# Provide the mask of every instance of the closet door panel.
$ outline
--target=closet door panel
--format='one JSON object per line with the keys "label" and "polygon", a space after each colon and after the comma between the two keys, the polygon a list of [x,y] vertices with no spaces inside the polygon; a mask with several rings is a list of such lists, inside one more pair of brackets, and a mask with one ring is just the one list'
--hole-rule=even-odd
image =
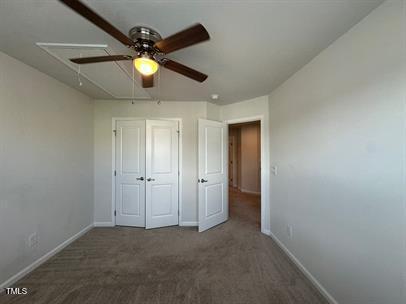
{"label": "closet door panel", "polygon": [[179,165],[178,154],[178,121],[147,120],[146,123],[146,214],[146,228],[154,228],[174,225],[178,225],[178,197],[179,193],[178,176]]}
{"label": "closet door panel", "polygon": [[133,121],[117,121],[116,126],[116,141],[115,145],[116,149],[116,172],[115,181],[116,225],[141,227],[145,227],[145,133],[145,120],[135,120]]}

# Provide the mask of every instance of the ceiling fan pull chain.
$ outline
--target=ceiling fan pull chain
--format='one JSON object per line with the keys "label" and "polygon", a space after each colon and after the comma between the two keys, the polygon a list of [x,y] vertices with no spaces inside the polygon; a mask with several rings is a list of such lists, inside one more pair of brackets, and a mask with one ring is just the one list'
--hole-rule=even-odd
{"label": "ceiling fan pull chain", "polygon": [[135,80],[134,65],[132,65],[132,103],[134,106],[135,102],[135,97],[134,99],[135,91]]}
{"label": "ceiling fan pull chain", "polygon": [[160,105],[161,103],[161,97],[160,99],[161,95],[161,71],[159,68],[158,73],[158,97],[157,104]]}
{"label": "ceiling fan pull chain", "polygon": [[[81,80],[80,74],[81,72],[81,66],[79,63],[78,67],[78,71],[77,74],[78,78],[79,86],[82,86],[83,84]],[[80,52],[80,58],[82,58],[82,54]]]}

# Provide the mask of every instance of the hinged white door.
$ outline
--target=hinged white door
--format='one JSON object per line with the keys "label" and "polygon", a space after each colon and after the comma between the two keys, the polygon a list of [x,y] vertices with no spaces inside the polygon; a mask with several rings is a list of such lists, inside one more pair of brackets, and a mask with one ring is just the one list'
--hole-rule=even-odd
{"label": "hinged white door", "polygon": [[227,167],[228,129],[226,124],[221,122],[199,119],[198,126],[198,175],[199,173],[198,188],[199,232],[204,231],[214,226],[224,222],[228,219],[228,186]]}
{"label": "hinged white door", "polygon": [[116,206],[116,225],[132,226],[141,227],[145,227],[145,120],[134,120],[132,121],[117,121],[116,126],[116,161],[115,184]]}
{"label": "hinged white door", "polygon": [[154,228],[174,225],[178,225],[178,172],[179,168],[178,163],[178,121],[148,120],[146,122],[146,218],[146,228]]}

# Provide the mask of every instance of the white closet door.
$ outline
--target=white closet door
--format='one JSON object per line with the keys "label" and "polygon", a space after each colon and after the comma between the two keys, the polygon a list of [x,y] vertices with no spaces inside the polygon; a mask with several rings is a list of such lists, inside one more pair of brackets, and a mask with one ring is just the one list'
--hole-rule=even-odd
{"label": "white closet door", "polygon": [[132,226],[141,227],[145,227],[145,120],[135,120],[133,121],[117,121],[116,126],[116,175],[115,179],[116,185],[116,225]]}
{"label": "white closet door", "polygon": [[178,172],[179,168],[178,163],[178,122],[174,121],[146,120],[146,125],[146,189],[146,228],[154,228],[174,225],[178,225]]}
{"label": "white closet door", "polygon": [[221,122],[199,119],[198,126],[198,166],[199,174],[198,193],[199,227],[199,232],[204,231],[214,226],[224,222],[228,219],[228,187],[227,166],[228,162],[227,158],[228,154],[228,129],[226,124]]}

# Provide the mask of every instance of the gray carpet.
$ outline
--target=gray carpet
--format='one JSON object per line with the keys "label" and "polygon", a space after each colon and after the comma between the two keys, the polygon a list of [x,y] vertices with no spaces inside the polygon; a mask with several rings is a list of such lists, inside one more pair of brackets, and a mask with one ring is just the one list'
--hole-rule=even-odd
{"label": "gray carpet", "polygon": [[232,303],[312,304],[327,303],[280,250],[272,240],[259,232],[259,222],[260,214],[258,197],[231,192],[230,221],[206,232],[198,233],[195,228],[172,227],[150,230],[123,227],[109,228],[95,228],[79,239],[17,283],[15,287],[25,287],[29,289],[28,295],[0,295],[0,303],[62,303],[66,304],[105,303],[217,303],[221,304]]}

